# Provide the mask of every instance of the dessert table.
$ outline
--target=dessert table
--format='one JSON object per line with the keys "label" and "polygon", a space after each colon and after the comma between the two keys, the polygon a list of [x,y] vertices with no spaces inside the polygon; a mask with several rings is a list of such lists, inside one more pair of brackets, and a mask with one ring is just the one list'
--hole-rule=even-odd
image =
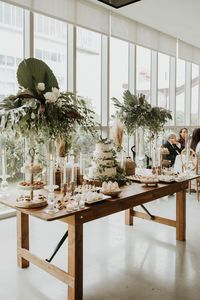
{"label": "dessert table", "polygon": [[[69,212],[63,209],[53,214],[49,214],[45,212],[45,208],[41,208],[27,209],[15,207],[15,199],[11,197],[0,200],[3,204],[16,209],[17,223],[17,262],[19,267],[23,268],[27,268],[30,262],[34,264],[68,285],[68,300],[79,300],[83,299],[83,224],[121,211],[125,211],[125,225],[133,225],[133,218],[138,217],[171,226],[176,227],[176,240],[184,241],[186,237],[186,190],[188,186],[188,181],[199,176],[192,176],[191,178],[178,182],[174,182],[167,184],[160,184],[152,187],[143,185],[139,183],[133,183],[128,186],[122,187],[122,191],[119,197],[107,199],[103,201],[89,205],[84,208],[77,211]],[[35,217],[47,221],[52,221],[59,220],[68,224],[68,268],[67,272],[39,257],[29,251],[29,216]],[[157,216],[136,211],[134,208],[139,205],[144,205],[144,204],[176,192],[176,220],[172,220]]]}

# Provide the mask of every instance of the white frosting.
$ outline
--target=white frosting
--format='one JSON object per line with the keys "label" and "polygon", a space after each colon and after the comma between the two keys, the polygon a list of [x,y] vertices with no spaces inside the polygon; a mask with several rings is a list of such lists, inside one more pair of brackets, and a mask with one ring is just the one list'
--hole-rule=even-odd
{"label": "white frosting", "polygon": [[89,175],[88,173],[89,178],[96,178],[100,176],[106,176],[111,177],[116,175],[116,171],[115,160],[114,160],[112,151],[110,148],[110,144],[107,144],[100,143],[96,144],[95,150],[93,153],[93,160],[92,165],[89,170]]}
{"label": "white frosting", "polygon": [[107,182],[103,182],[102,185],[102,190],[100,190],[104,193],[116,192],[120,191],[119,186],[117,182],[110,182],[110,180],[107,184]]}

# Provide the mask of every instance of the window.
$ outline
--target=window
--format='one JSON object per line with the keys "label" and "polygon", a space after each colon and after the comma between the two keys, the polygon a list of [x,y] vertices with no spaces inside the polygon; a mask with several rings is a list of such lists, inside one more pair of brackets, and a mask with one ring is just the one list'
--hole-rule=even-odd
{"label": "window", "polygon": [[191,124],[198,124],[198,109],[199,103],[198,105],[199,93],[199,66],[195,64],[192,64],[192,68],[191,85]]}
{"label": "window", "polygon": [[15,58],[12,56],[7,56],[7,65],[10,66],[14,66],[15,62]]}
{"label": "window", "polygon": [[[34,24],[34,46],[35,44],[34,54],[36,58],[41,59],[47,63],[52,70],[55,75],[57,79],[64,78],[61,83],[58,81],[61,92],[63,90],[67,90],[67,24],[57,20],[38,14],[34,14],[35,21]],[[62,62],[58,60],[58,55],[62,55],[63,59]],[[52,25],[56,29],[51,32]],[[55,26],[56,23],[59,26]]]}
{"label": "window", "polygon": [[142,93],[143,94],[145,95],[147,100],[149,100],[150,96],[151,80],[151,50],[138,46],[136,48],[136,89],[138,94]]}
{"label": "window", "polygon": [[164,54],[158,53],[158,106],[165,108],[168,108],[169,106],[169,56]]}
{"label": "window", "polygon": [[[122,101],[123,97],[123,91],[128,89],[128,43],[120,40],[119,39],[111,38],[110,49],[110,98],[114,97],[121,101]],[[110,116],[112,116],[115,112],[115,108],[110,99]]]}
{"label": "window", "polygon": [[97,116],[97,121],[100,122],[101,106],[101,35],[97,33],[81,28],[77,28],[77,91],[78,95],[85,97],[87,100],[90,107],[96,112]]}
{"label": "window", "polygon": [[5,65],[6,61],[6,56],[4,55],[0,55],[0,65]]}
{"label": "window", "polygon": [[[1,3],[0,9],[1,9],[2,20],[3,20],[0,24],[0,40],[5,42],[1,43],[0,52],[0,66],[3,65],[4,69],[0,69],[0,73],[4,72],[4,76],[1,77],[1,80],[3,89],[1,89],[1,95],[3,95],[2,99],[7,95],[11,94],[15,94],[18,89],[18,84],[16,78],[17,77],[12,75],[16,73],[17,69],[17,65],[15,63],[16,59],[21,61],[23,58],[23,26],[20,30],[16,30],[16,17],[15,19],[16,14],[21,16],[21,24],[23,24],[23,9],[4,3]],[[4,25],[9,24],[9,29]]]}
{"label": "window", "polygon": [[185,109],[185,61],[178,59],[177,62],[176,82],[176,125],[184,125],[185,121],[184,115]]}
{"label": "window", "polygon": [[[0,38],[1,42],[0,53],[0,96],[0,100],[4,99],[8,95],[12,94],[16,94],[18,88],[18,84],[16,79],[16,75],[17,67],[16,61],[22,61],[23,57],[23,9],[4,3],[0,3]],[[23,149],[21,146],[21,140],[20,142],[13,136],[9,135],[7,138],[7,147],[6,151],[7,155],[7,165],[8,173],[10,176],[9,181],[15,182],[19,180],[21,176],[20,167],[22,166],[22,162],[23,154],[22,156]],[[8,208],[0,205],[0,218],[2,218],[4,214],[8,212]],[[15,25],[18,22],[20,26]],[[16,187],[16,182],[13,186]],[[12,188],[12,184],[10,184],[11,189]]]}

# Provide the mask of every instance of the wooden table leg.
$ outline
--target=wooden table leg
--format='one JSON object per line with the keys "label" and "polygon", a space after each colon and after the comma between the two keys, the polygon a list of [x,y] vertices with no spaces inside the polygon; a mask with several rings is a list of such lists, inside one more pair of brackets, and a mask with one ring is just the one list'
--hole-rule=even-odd
{"label": "wooden table leg", "polygon": [[74,215],[69,218],[68,227],[68,274],[74,277],[74,288],[70,287],[68,287],[68,300],[82,300],[83,296],[83,224],[81,223],[77,223],[76,218]]}
{"label": "wooden table leg", "polygon": [[185,241],[186,235],[186,191],[185,189],[181,191],[176,193],[176,239],[181,241]]}
{"label": "wooden table leg", "polygon": [[125,224],[128,225],[133,225],[133,214],[131,213],[133,209],[129,209],[125,210]]}
{"label": "wooden table leg", "polygon": [[22,213],[19,211],[16,212],[17,220],[17,263],[19,267],[24,268],[28,267],[30,262],[21,257],[21,248],[23,248],[29,250],[29,216],[26,214]]}

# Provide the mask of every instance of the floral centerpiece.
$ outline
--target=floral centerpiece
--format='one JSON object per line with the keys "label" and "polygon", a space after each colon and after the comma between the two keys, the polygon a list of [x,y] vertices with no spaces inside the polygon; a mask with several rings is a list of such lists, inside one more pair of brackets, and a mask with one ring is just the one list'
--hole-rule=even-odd
{"label": "floral centerpiece", "polygon": [[114,104],[117,109],[117,115],[124,124],[126,128],[128,134],[133,134],[137,128],[141,127],[149,130],[150,134],[150,139],[157,135],[162,131],[167,120],[171,120],[172,116],[170,111],[161,107],[156,106],[154,107],[145,99],[145,95],[142,94],[138,96],[134,95],[127,89],[123,94],[124,103],[121,103],[117,98],[112,98]]}
{"label": "floral centerpiece", "polygon": [[72,135],[76,130],[77,126],[81,126],[86,132],[94,133],[95,122],[93,116],[94,113],[87,107],[84,99],[71,92],[60,92],[57,80],[52,71],[47,64],[40,60],[33,58],[29,58],[23,60],[20,64],[17,71],[17,78],[20,88],[20,89],[16,95],[11,95],[4,99],[0,104],[0,115],[1,127],[8,129],[15,130],[16,133],[26,137],[34,136],[38,142],[42,141],[43,142],[50,139],[55,140],[64,140],[69,146],[70,144]]}
{"label": "floral centerpiece", "polygon": [[123,122],[127,131],[128,135],[130,135],[136,132],[137,153],[136,157],[138,166],[143,167],[145,159],[145,152],[144,133],[147,132],[148,140],[153,140],[153,152],[154,162],[155,166],[158,161],[159,161],[158,157],[157,142],[157,138],[160,132],[164,130],[164,125],[167,121],[173,119],[170,111],[164,108],[156,106],[154,107],[145,99],[145,95],[141,94],[139,96],[133,95],[129,90],[125,90],[123,94],[124,103],[121,103],[117,98],[112,98],[114,104],[117,109],[117,115],[119,119]]}

